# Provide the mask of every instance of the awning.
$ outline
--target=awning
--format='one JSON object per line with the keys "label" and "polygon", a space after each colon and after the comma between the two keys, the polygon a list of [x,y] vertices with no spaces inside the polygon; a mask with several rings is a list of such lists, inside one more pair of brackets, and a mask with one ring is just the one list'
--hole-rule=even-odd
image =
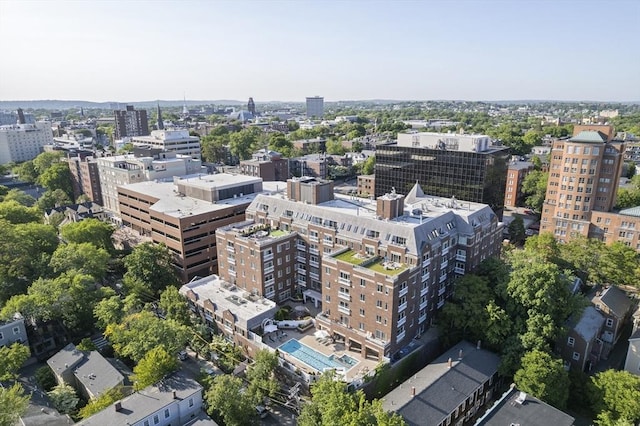
{"label": "awning", "polygon": [[264,331],[265,333],[269,333],[274,332],[278,330],[278,326],[274,324],[268,324],[264,326]]}

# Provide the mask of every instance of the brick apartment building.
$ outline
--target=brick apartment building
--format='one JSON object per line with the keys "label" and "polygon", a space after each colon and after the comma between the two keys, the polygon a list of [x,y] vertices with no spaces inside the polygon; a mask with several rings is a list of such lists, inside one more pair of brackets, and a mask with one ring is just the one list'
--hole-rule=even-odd
{"label": "brick apartment building", "polygon": [[81,154],[78,154],[67,158],[71,174],[74,197],[76,198],[82,194],[86,195],[92,201],[102,206],[103,204],[102,191],[100,183],[98,164],[94,157]]}
{"label": "brick apartment building", "polygon": [[380,360],[392,356],[428,327],[436,312],[453,292],[453,283],[456,278],[472,270],[484,259],[500,252],[502,228],[494,212],[486,205],[424,195],[418,184],[406,195],[391,193],[373,200],[355,200],[334,193],[331,182],[306,177],[290,179],[287,184],[287,196],[262,194],[257,196],[246,211],[246,221],[223,227],[216,232],[220,277],[245,291],[280,303],[296,292],[321,307],[323,312],[316,317],[316,327],[327,331],[350,350],[360,352],[363,357]]}
{"label": "brick apartment building", "polygon": [[175,178],[173,182],[160,182],[150,181],[130,184],[118,187],[118,199],[121,218],[124,225],[152,238],[153,242],[166,244],[175,257],[175,264],[183,281],[187,282],[196,276],[206,276],[217,271],[217,257],[215,233],[217,228],[244,220],[245,209],[262,189],[262,180],[258,178],[221,173],[214,175],[200,175],[195,177]]}
{"label": "brick apartment building", "polygon": [[508,164],[507,173],[507,178],[504,201],[505,207],[512,207],[521,206],[523,201],[522,184],[525,178],[530,172],[534,170],[534,166],[533,163],[524,161],[513,160]]}
{"label": "brick apartment building", "polygon": [[240,161],[240,171],[242,174],[261,178],[265,181],[281,181],[285,182],[289,177],[289,163],[288,159],[282,157],[278,152],[261,149],[252,155],[252,159]]}
{"label": "brick apartment building", "polygon": [[357,189],[358,195],[363,196],[373,196],[375,193],[375,175],[373,174],[371,175],[359,175],[357,178]]}
{"label": "brick apartment building", "polygon": [[[610,226],[605,233],[602,221],[607,219],[602,213],[614,214],[612,210],[616,202],[616,194],[620,179],[625,143],[613,139],[615,134],[611,126],[599,125],[589,125],[574,127],[574,136],[568,139],[554,141],[552,146],[548,185],[542,210],[541,232],[552,232],[559,241],[567,241],[578,235],[603,239],[608,242],[614,241],[616,236],[608,235]],[[619,222],[626,221],[623,217]]]}

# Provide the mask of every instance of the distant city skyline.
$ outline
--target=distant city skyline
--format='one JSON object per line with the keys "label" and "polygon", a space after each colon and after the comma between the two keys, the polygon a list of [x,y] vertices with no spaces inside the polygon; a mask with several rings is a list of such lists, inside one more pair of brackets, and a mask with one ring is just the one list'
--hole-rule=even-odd
{"label": "distant city skyline", "polygon": [[256,103],[272,101],[304,102],[307,96],[323,96],[325,101],[386,99],[397,100],[487,100],[640,101],[640,83],[637,24],[640,19],[640,2],[634,0],[590,1],[474,1],[470,0],[440,1],[117,1],[85,2],[72,1],[0,0],[0,49],[3,53],[3,65],[0,71],[0,100],[40,100],[47,99],[125,102],[161,99],[225,99],[245,101],[252,96]]}

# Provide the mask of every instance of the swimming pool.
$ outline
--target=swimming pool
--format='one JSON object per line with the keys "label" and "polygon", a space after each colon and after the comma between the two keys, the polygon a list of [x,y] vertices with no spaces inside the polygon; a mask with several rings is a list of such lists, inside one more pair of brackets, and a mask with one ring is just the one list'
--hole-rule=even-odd
{"label": "swimming pool", "polygon": [[338,368],[349,369],[358,362],[355,359],[345,355],[338,357],[333,356],[335,355],[327,356],[301,343],[296,339],[291,339],[279,347],[279,349],[289,354],[302,362],[318,371],[322,372],[326,369],[333,369]]}

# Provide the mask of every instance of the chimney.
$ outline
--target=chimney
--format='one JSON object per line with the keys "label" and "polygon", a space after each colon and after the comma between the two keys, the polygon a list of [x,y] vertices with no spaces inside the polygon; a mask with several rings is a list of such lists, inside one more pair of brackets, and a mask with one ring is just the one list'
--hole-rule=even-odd
{"label": "chimney", "polygon": [[477,343],[477,347],[476,345],[477,350],[481,349],[481,340],[478,340]]}
{"label": "chimney", "polygon": [[448,360],[448,368],[451,368],[452,366],[452,360],[450,357]]}
{"label": "chimney", "polygon": [[175,390],[174,391],[173,389],[172,394],[173,399],[177,399],[177,394]]}
{"label": "chimney", "polygon": [[121,401],[117,401],[114,406],[116,412],[120,412],[122,410],[122,406]]}
{"label": "chimney", "polygon": [[412,387],[411,390],[411,396],[414,397],[415,397],[416,393],[416,391],[415,387]]}
{"label": "chimney", "polygon": [[461,348],[459,351],[458,358],[459,360],[462,359],[463,355],[463,351]]}

